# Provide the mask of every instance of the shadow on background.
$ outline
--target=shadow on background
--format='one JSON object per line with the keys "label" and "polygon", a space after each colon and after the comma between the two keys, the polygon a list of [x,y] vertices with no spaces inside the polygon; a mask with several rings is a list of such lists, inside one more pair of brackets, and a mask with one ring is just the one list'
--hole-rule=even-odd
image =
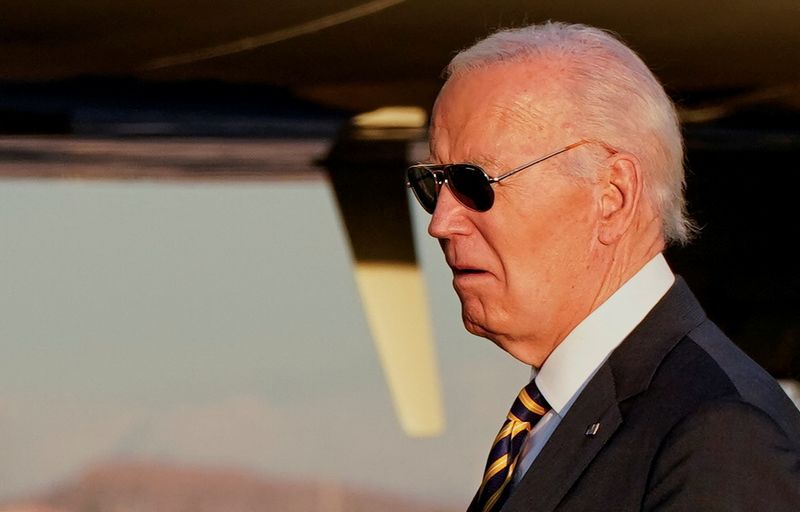
{"label": "shadow on background", "polygon": [[797,192],[800,185],[798,134],[783,133],[783,144],[758,143],[759,130],[751,125],[749,133],[721,135],[727,147],[710,147],[689,131],[687,193],[690,213],[702,228],[698,238],[687,247],[670,249],[667,256],[675,271],[683,275],[701,300],[709,316],[744,350],[778,379],[800,379],[800,268],[798,264],[796,242],[800,237],[800,212],[798,208]]}

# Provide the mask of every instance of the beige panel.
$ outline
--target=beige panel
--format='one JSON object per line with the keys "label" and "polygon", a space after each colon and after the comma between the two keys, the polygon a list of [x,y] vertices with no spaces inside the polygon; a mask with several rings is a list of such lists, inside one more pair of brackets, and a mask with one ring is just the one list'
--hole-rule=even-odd
{"label": "beige panel", "polygon": [[443,431],[445,423],[442,403],[440,383],[422,273],[414,264],[362,262],[356,264],[354,273],[369,325],[389,387],[397,415],[404,430],[411,437],[435,436]]}

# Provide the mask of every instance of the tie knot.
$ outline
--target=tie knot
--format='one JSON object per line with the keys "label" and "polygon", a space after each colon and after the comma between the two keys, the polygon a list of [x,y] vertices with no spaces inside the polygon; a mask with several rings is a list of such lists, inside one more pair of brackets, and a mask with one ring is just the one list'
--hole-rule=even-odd
{"label": "tie knot", "polygon": [[509,419],[516,419],[533,424],[551,408],[536,386],[535,381],[531,381],[528,385],[523,388],[512,405],[509,414]]}

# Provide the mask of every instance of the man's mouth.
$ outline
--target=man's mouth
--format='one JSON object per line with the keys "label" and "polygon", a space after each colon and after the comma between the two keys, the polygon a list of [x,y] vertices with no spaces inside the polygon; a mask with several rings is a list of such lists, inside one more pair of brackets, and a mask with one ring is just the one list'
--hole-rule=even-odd
{"label": "man's mouth", "polygon": [[453,272],[455,276],[470,275],[475,275],[484,274],[487,272],[481,269],[475,268],[463,268],[453,267]]}

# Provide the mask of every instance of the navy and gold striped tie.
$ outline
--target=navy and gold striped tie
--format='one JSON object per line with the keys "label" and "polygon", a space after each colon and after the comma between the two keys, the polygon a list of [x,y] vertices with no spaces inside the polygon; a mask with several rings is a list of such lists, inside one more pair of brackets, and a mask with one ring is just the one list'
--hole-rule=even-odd
{"label": "navy and gold striped tie", "polygon": [[500,510],[510,491],[510,483],[523,445],[528,434],[539,420],[550,408],[546,401],[537,388],[533,380],[527,386],[522,389],[513,404],[501,429],[494,441],[487,462],[482,483],[467,512],[492,512]]}

